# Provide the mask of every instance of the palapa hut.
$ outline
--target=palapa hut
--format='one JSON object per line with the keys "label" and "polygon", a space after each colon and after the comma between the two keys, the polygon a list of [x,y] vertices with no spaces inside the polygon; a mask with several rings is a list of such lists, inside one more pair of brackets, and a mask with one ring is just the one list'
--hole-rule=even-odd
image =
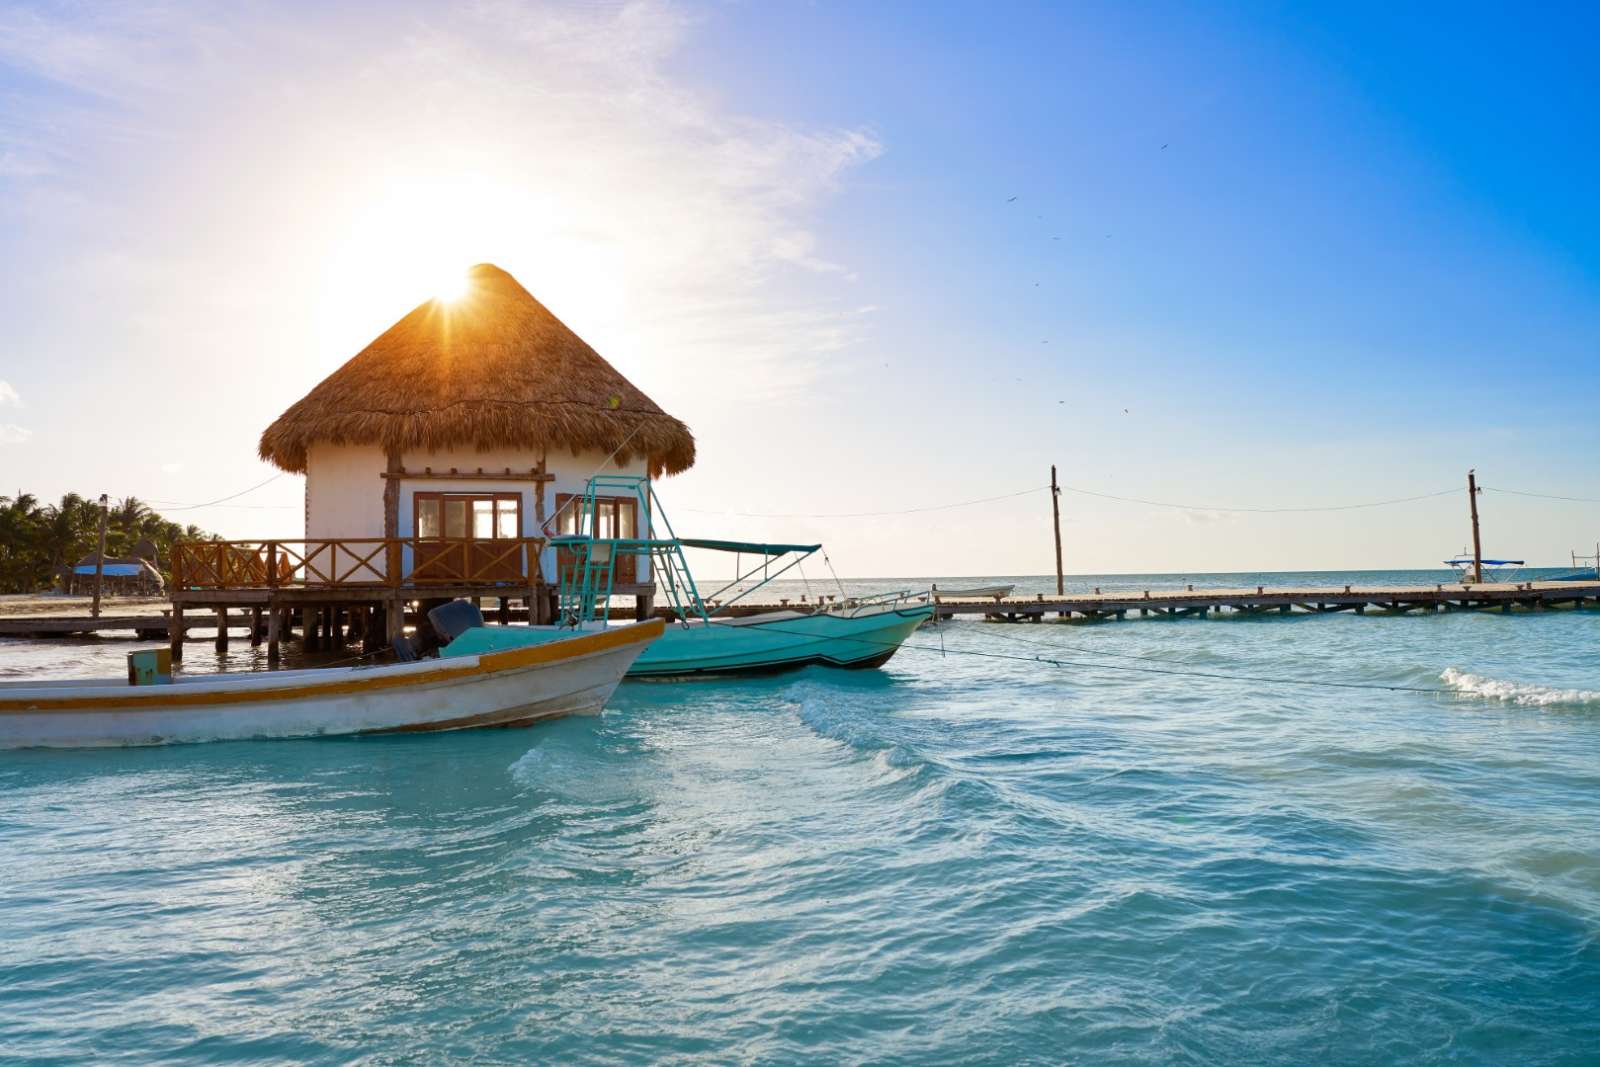
{"label": "palapa hut", "polygon": [[[455,302],[429,301],[414,309],[282,414],[261,436],[260,456],[285,471],[304,473],[306,538],[447,538],[482,542],[483,559],[492,559],[495,539],[547,536],[546,522],[594,473],[672,475],[693,465],[696,445],[686,425],[664,412],[507,273],[485,263],[469,270],[467,292]],[[608,517],[622,536],[641,527],[631,500],[615,500]],[[616,591],[647,598],[653,587],[649,573],[622,574]],[[403,575],[428,566],[430,546],[415,542],[404,549]],[[555,559],[548,548],[541,562],[546,584],[555,582]]]}
{"label": "palapa hut", "polygon": [[[99,568],[102,594],[109,596],[158,596],[165,592],[164,579],[155,566],[136,549],[135,554],[128,557],[107,557]],[[89,595],[93,593],[96,581],[98,552],[90,552],[69,568],[65,568],[63,591],[71,595]]]}

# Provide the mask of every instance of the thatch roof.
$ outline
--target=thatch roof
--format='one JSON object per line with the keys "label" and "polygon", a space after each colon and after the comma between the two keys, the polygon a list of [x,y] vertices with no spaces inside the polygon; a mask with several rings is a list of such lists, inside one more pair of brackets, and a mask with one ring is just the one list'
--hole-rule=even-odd
{"label": "thatch roof", "polygon": [[694,463],[695,442],[687,426],[660,409],[504,271],[487,263],[470,269],[467,294],[454,302],[430,301],[417,307],[288,409],[261,435],[259,456],[287,471],[304,472],[311,443],[373,444],[404,449],[443,449],[463,446],[616,451],[619,461],[645,456],[653,474],[682,472]]}

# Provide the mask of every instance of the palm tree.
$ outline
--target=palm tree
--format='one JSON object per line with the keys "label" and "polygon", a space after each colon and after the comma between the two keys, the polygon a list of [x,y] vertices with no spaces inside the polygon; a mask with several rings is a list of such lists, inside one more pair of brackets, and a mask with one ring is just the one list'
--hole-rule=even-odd
{"label": "palm tree", "polygon": [[[0,592],[32,592],[48,586],[56,573],[95,549],[101,512],[98,503],[74,493],[65,494],[57,504],[41,508],[35,496],[19,491],[15,497],[0,496]],[[191,524],[186,527],[164,519],[136,497],[124,497],[108,518],[108,555],[130,550],[141,537],[155,542],[164,566],[170,558],[173,544],[180,540],[207,540],[214,536]]]}

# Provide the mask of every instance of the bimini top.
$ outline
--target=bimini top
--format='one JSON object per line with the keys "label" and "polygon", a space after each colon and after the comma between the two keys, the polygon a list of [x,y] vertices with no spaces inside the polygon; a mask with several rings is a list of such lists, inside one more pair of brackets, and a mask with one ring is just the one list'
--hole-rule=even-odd
{"label": "bimini top", "polygon": [[550,538],[550,545],[563,548],[579,544],[600,543],[615,543],[641,548],[669,548],[675,546],[733,553],[758,554],[776,556],[792,552],[809,555],[821,549],[822,544],[783,544],[733,541],[727,540],[685,538],[676,540],[647,538],[592,538],[586,535],[565,534]]}
{"label": "bimini top", "polygon": [[[1506,560],[1485,558],[1481,560],[1482,565],[1505,566],[1526,566],[1525,560]],[[1471,556],[1444,561],[1445,565],[1453,566],[1470,565],[1476,562]]]}
{"label": "bimini top", "polygon": [[811,554],[823,547],[819,544],[802,545],[742,542],[736,541],[701,539],[681,539],[680,544],[689,547],[726,552],[774,555],[780,555],[791,552]]}
{"label": "bimini top", "polygon": [[468,271],[468,290],[452,303],[432,299],[413,310],[288,409],[261,435],[259,456],[286,471],[305,472],[309,447],[315,443],[378,445],[388,449],[492,448],[597,450],[623,461],[644,456],[653,475],[679,473],[695,462],[695,441],[686,425],[663,411],[502,269],[483,263]]}

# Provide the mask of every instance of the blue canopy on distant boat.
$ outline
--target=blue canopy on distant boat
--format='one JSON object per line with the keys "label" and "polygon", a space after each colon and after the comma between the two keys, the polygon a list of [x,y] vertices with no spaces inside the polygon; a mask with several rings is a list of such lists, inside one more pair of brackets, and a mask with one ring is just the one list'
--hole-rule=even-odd
{"label": "blue canopy on distant boat", "polygon": [[[110,577],[135,577],[145,572],[144,564],[118,563],[106,563],[103,567],[103,575]],[[74,567],[73,573],[77,575],[95,575],[96,567],[92,565],[78,565]]]}
{"label": "blue canopy on distant boat", "polygon": [[[1481,562],[1485,565],[1494,565],[1498,566],[1509,565],[1522,566],[1526,565],[1525,560],[1505,560],[1484,558]],[[1446,565],[1457,566],[1475,563],[1474,559],[1469,557],[1443,561]]]}

